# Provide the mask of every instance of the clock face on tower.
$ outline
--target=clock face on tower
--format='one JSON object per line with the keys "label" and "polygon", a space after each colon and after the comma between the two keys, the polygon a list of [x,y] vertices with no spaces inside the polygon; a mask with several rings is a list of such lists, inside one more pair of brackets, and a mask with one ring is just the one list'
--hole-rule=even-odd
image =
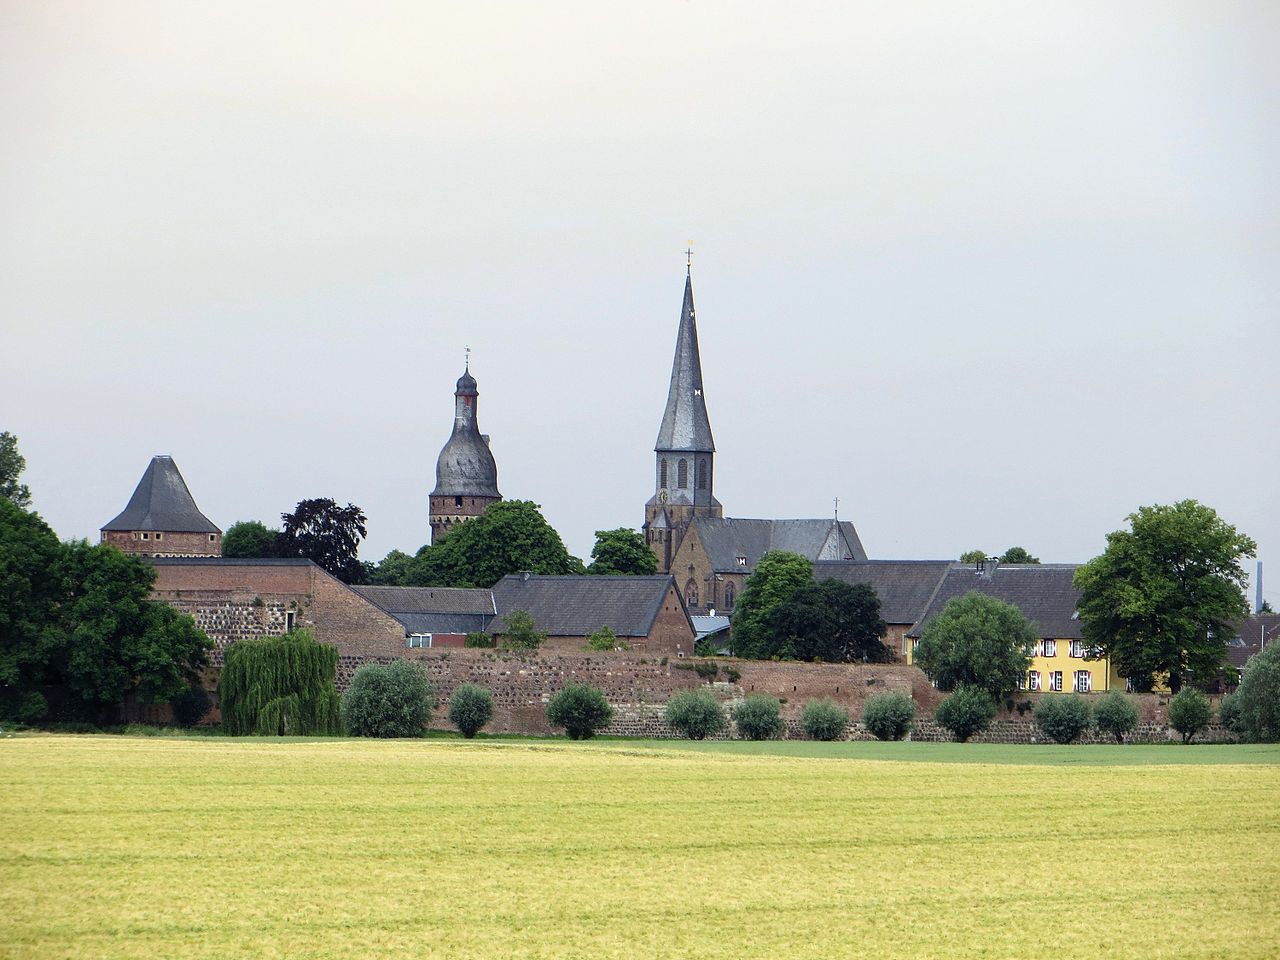
{"label": "clock face on tower", "polygon": [[665,488],[658,491],[658,503],[667,503],[669,498],[668,492]]}

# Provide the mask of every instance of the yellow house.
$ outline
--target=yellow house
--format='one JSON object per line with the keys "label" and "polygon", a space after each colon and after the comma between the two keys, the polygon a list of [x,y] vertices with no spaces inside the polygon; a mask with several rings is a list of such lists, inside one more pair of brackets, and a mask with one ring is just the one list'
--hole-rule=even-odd
{"label": "yellow house", "polygon": [[1075,564],[1042,564],[1010,565],[988,560],[980,565],[953,563],[940,580],[920,618],[903,638],[905,659],[910,663],[925,624],[943,610],[948,601],[975,591],[1014,605],[1037,627],[1040,637],[1028,654],[1033,660],[1020,688],[1037,692],[1096,693],[1125,688],[1125,680],[1117,674],[1107,658],[1090,657],[1082,632],[1077,610],[1080,593],[1073,585]]}

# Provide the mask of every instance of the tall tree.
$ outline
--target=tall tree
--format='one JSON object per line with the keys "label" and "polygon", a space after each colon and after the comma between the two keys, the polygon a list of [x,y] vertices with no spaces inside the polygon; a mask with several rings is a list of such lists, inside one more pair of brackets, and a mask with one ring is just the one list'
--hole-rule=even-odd
{"label": "tall tree", "polygon": [[350,503],[345,507],[340,507],[332,499],[318,498],[300,501],[293,512],[282,514],[283,527],[281,541],[287,554],[306,557],[342,581],[348,583],[358,583],[363,579],[365,571],[358,558],[359,543],[366,536],[366,516],[360,508]]}
{"label": "tall tree", "polygon": [[801,555],[774,549],[765,553],[756,565],[739,598],[731,619],[731,649],[736,656],[747,658],[758,658],[765,656],[771,640],[769,617],[775,607],[788,598],[800,587],[813,582],[813,566],[811,561]]}
{"label": "tall tree", "polygon": [[1248,581],[1240,560],[1255,555],[1256,543],[1220,518],[1213,509],[1190,499],[1173,504],[1144,507],[1129,515],[1130,529],[1109,533],[1105,552],[1077,570],[1074,583],[1083,592],[1079,608],[1085,640],[1112,660],[1111,664],[1139,690],[1150,690],[1162,674],[1175,694],[1189,677],[1208,683],[1225,663],[1227,642],[1234,636],[1233,624],[1249,614],[1245,594]]}
{"label": "tall tree", "polygon": [[59,582],[54,572],[63,548],[54,533],[37,514],[25,511],[6,498],[0,496],[0,716],[27,721],[43,718],[47,710],[47,702],[41,689],[48,681],[48,663],[50,648],[55,647],[56,633],[53,629],[59,597]]}
{"label": "tall tree", "polygon": [[988,556],[987,551],[980,549],[972,549],[961,554],[959,561],[963,563],[977,563],[986,560]]}
{"label": "tall tree", "polygon": [[400,550],[394,548],[374,567],[368,578],[368,582],[373,585],[410,585],[410,574],[414,558]]}
{"label": "tall tree", "polygon": [[1004,554],[1000,557],[1000,562],[1004,564],[1039,564],[1040,560],[1031,554],[1021,546],[1014,546],[1007,549]]}
{"label": "tall tree", "polygon": [[481,516],[455,527],[443,540],[419,550],[410,568],[409,579],[413,585],[489,587],[506,575],[523,571],[549,575],[579,574],[583,572],[582,562],[568,553],[559,535],[542,516],[538,505],[529,501],[510,500],[495,503]]}
{"label": "tall tree", "polygon": [[851,584],[827,578],[819,583],[804,583],[773,608],[767,619],[769,634],[763,656],[793,657],[804,660],[820,659],[826,662],[890,662],[893,654],[881,639],[888,628],[880,615],[880,601],[873,588],[865,584]]}
{"label": "tall tree", "polygon": [[17,439],[12,433],[0,431],[0,498],[5,499],[22,508],[30,508],[31,498],[29,488],[24,484],[19,483],[19,478],[25,469],[27,463],[18,450]]}
{"label": "tall tree", "polygon": [[222,556],[226,558],[266,558],[282,556],[281,531],[269,528],[259,520],[237,522],[231,525],[223,536],[222,547]]}
{"label": "tall tree", "polygon": [[955,597],[948,601],[941,612],[927,623],[913,657],[913,662],[922,669],[941,691],[949,691],[962,686],[981,688],[997,699],[1015,690],[1029,668],[1031,650],[1037,638],[1036,630],[1017,607],[972,590],[963,597]]}
{"label": "tall tree", "polygon": [[653,575],[657,569],[657,558],[646,544],[642,535],[633,529],[619,528],[613,530],[595,531],[596,541],[591,553],[592,562],[587,569],[589,574],[622,575]]}

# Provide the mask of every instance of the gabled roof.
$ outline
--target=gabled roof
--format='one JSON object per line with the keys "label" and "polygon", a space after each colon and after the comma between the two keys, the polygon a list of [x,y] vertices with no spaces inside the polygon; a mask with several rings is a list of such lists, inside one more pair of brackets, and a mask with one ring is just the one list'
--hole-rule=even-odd
{"label": "gabled roof", "polygon": [[221,533],[220,529],[200,512],[183,478],[171,456],[163,455],[153,457],[124,511],[100,528],[105,531],[143,531]]}
{"label": "gabled roof", "polygon": [[[799,554],[811,560],[867,560],[855,527],[851,522],[828,519],[795,519],[773,520],[697,517],[691,522],[716,572],[751,573],[762,555],[770,550],[783,550]],[[740,556],[746,559],[745,566],[737,561]]]}
{"label": "gabled roof", "polygon": [[1227,652],[1228,658],[1232,665],[1238,668],[1244,667],[1249,658],[1261,651],[1264,639],[1266,644],[1280,642],[1280,615],[1270,614],[1253,616],[1236,626],[1234,639],[1228,642]]}
{"label": "gabled roof", "polygon": [[545,576],[508,575],[493,586],[493,597],[499,615],[489,628],[491,633],[501,633],[505,626],[503,617],[519,609],[531,615],[538,630],[553,636],[587,636],[607,625],[620,637],[647,637],[675,580],[669,575],[645,576]]}
{"label": "gabled roof", "polygon": [[486,589],[431,587],[353,586],[352,590],[400,622],[408,633],[440,633],[461,634],[486,631],[495,614],[492,593]]}
{"label": "gabled roof", "polygon": [[707,413],[703,388],[691,279],[687,276],[667,401],[654,450],[713,452],[715,448]]}
{"label": "gabled roof", "polygon": [[988,564],[983,573],[977,573],[972,564],[952,563],[940,581],[921,617],[906,635],[913,637],[919,636],[924,626],[942,610],[948,600],[976,591],[1014,605],[1035,625],[1041,638],[1080,639],[1083,635],[1077,612],[1081,592],[1072,583],[1077,564],[1028,564],[1024,565]]}
{"label": "gabled roof", "polygon": [[952,565],[952,561],[908,560],[862,560],[858,561],[820,561],[815,564],[814,575],[816,580],[834,579],[853,584],[868,584],[875,590],[881,604],[881,616],[887,623],[902,624],[915,624],[923,615],[940,582]]}

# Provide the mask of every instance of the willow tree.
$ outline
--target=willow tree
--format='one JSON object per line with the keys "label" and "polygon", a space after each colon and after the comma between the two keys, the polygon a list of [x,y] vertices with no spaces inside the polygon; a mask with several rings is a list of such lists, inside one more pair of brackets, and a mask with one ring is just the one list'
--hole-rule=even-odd
{"label": "willow tree", "polygon": [[338,656],[336,647],[318,642],[309,630],[299,630],[283,636],[239,641],[228,647],[219,683],[219,692],[224,728],[233,735],[336,735],[340,730],[339,699],[334,680]]}

